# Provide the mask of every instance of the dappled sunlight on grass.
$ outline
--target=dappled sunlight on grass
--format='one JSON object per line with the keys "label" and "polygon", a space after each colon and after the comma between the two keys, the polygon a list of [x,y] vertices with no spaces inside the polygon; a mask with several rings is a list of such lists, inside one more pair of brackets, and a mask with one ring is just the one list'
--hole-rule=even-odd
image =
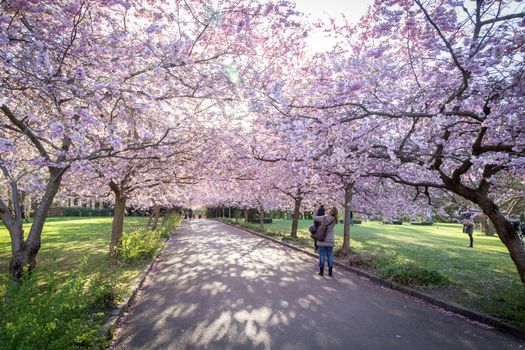
{"label": "dappled sunlight on grass", "polygon": [[[78,267],[83,258],[87,258],[90,270],[100,272],[112,278],[117,284],[122,285],[129,284],[142,272],[143,266],[129,266],[112,264],[108,255],[112,217],[51,217],[45,222],[42,238],[42,245],[37,258],[37,271],[48,271],[54,264],[58,278],[66,277],[71,269]],[[0,229],[0,295],[3,294],[7,277],[9,260],[11,255],[10,241],[7,229],[2,225]],[[125,217],[124,230],[131,230],[135,228],[142,227],[145,223],[146,218],[140,217]],[[24,229],[26,236],[30,229],[30,224],[24,224]]]}

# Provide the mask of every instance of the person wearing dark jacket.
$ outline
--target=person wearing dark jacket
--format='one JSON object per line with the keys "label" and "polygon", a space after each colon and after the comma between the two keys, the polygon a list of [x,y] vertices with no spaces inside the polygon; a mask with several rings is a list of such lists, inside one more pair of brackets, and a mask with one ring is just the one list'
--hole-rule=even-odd
{"label": "person wearing dark jacket", "polygon": [[319,209],[315,210],[312,216],[313,216],[314,221],[324,224],[326,228],[327,232],[325,240],[317,243],[319,250],[319,266],[320,268],[319,275],[322,276],[324,275],[324,261],[326,256],[328,264],[329,270],[329,276],[332,277],[332,271],[334,263],[333,260],[333,248],[335,244],[334,229],[335,226],[338,221],[338,212],[336,207],[332,207],[327,214],[323,216],[319,215]]}
{"label": "person wearing dark jacket", "polygon": [[[314,212],[317,211],[317,215],[322,216],[326,215],[325,214],[325,212],[324,205],[320,204],[316,204],[314,208]],[[314,220],[313,227],[314,225],[314,232],[316,231],[320,224],[321,223]],[[315,252],[319,251],[318,250],[318,247],[317,240],[314,239]]]}

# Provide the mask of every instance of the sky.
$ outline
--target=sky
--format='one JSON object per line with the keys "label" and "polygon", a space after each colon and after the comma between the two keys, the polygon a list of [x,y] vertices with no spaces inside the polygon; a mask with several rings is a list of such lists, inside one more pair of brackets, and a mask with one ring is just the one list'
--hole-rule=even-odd
{"label": "sky", "polygon": [[[292,2],[296,3],[296,9],[307,14],[311,15],[312,20],[320,19],[323,20],[328,20],[331,18],[340,19],[342,18],[341,14],[343,13],[349,22],[356,23],[366,12],[368,8],[373,2],[373,0],[289,0]],[[313,33],[311,40],[311,45],[313,50],[320,51],[327,49],[333,44],[333,40],[327,39],[320,33]]]}
{"label": "sky", "polygon": [[351,21],[355,23],[366,11],[369,5],[373,4],[373,0],[292,0],[290,1],[296,3],[297,9],[303,12],[311,14],[312,16],[324,19],[328,19],[329,17],[340,18],[342,12]]}

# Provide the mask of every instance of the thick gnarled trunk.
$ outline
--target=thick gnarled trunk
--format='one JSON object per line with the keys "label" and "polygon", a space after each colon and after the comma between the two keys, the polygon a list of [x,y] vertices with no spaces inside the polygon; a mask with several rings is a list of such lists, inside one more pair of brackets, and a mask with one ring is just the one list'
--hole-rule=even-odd
{"label": "thick gnarled trunk", "polygon": [[109,251],[110,255],[116,255],[120,246],[123,232],[123,227],[126,208],[127,195],[124,192],[116,183],[110,181],[109,185],[115,196],[115,200],[113,217],[110,247]]}
{"label": "thick gnarled trunk", "polygon": [[506,247],[516,267],[522,283],[525,285],[525,249],[518,236],[518,234],[511,223],[500,210],[491,198],[487,195],[488,189],[484,191],[480,189],[474,190],[460,184],[451,182],[445,182],[448,189],[478,205],[493,224],[500,239]]}
{"label": "thick gnarled trunk", "polygon": [[525,285],[525,249],[518,236],[518,234],[512,224],[501,212],[498,206],[489,199],[487,198],[480,198],[479,202],[477,203],[481,208],[486,216],[487,215],[493,224],[500,239],[507,248],[510,254],[510,256],[517,268],[521,280]]}
{"label": "thick gnarled trunk", "polygon": [[9,273],[12,278],[18,281],[23,277],[24,267],[27,266],[30,272],[36,265],[36,261],[37,255],[41,246],[41,236],[46,218],[49,210],[58,191],[65,169],[60,169],[54,168],[51,172],[49,181],[44,194],[36,210],[33,222],[30,231],[26,240],[24,240],[24,233],[22,225],[22,217],[19,208],[19,201],[15,199],[14,204],[16,209],[14,217],[7,212],[2,212],[2,218],[9,231],[11,240],[12,256],[9,265]]}
{"label": "thick gnarled trunk", "polygon": [[36,243],[32,242],[24,242],[18,250],[13,255],[10,261],[9,268],[9,273],[12,278],[20,282],[24,272],[24,267],[27,266],[29,274],[33,270],[36,265],[36,258],[39,251],[41,245],[40,241]]}
{"label": "thick gnarled trunk", "polygon": [[303,198],[299,197],[294,200],[294,210],[292,218],[291,235],[291,236],[296,238],[297,236],[298,225],[302,200],[302,199]]}
{"label": "thick gnarled trunk", "polygon": [[353,184],[345,186],[344,191],[345,191],[344,198],[344,228],[343,243],[342,247],[341,252],[343,256],[348,256],[350,253],[350,233],[351,227],[350,223],[351,219],[352,195]]}
{"label": "thick gnarled trunk", "polygon": [[265,212],[264,211],[264,207],[262,206],[259,207],[259,212],[260,216],[259,218],[260,228],[263,229],[264,229],[264,216]]}
{"label": "thick gnarled trunk", "polygon": [[158,222],[160,217],[160,205],[154,205],[153,217],[153,221],[150,227],[151,230],[155,230],[158,226]]}

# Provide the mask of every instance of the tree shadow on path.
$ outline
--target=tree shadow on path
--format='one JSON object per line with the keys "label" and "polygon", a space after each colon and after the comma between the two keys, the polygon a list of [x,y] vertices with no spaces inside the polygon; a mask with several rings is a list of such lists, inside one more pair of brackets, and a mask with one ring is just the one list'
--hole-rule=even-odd
{"label": "tree shadow on path", "polygon": [[124,317],[117,332],[116,349],[363,349],[420,349],[424,347],[432,349],[501,349],[518,347],[519,342],[507,336],[481,328],[455,317],[447,316],[396,292],[389,291],[349,273],[335,273],[334,279],[317,276],[318,267],[315,259],[239,230],[214,221],[203,220],[184,223],[174,238],[170,240],[163,254],[157,261],[142,289],[139,293],[129,314]]}

